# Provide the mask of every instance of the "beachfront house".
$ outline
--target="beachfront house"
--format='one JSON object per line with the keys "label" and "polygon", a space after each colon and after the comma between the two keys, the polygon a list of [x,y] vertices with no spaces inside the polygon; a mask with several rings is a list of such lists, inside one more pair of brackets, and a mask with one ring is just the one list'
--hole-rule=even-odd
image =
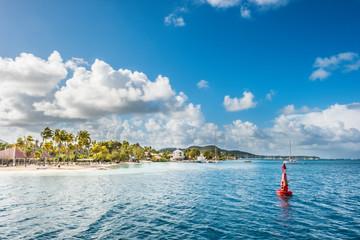
{"label": "beachfront house", "polygon": [[173,153],[173,160],[177,161],[181,161],[185,159],[185,156],[183,151],[179,150],[175,150]]}
{"label": "beachfront house", "polygon": [[[4,165],[12,165],[14,166],[18,164],[24,164],[26,159],[27,163],[29,161],[34,161],[35,159],[35,152],[32,152],[30,156],[28,157],[26,157],[22,151],[14,147],[4,150],[0,151],[0,164]],[[47,159],[51,159],[52,157],[45,153],[43,153],[44,157]]]}

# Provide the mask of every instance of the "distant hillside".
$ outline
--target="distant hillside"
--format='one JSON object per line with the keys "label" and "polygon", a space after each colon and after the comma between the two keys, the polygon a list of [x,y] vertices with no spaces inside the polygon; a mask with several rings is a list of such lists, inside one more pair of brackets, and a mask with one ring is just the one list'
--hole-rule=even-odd
{"label": "distant hillside", "polygon": [[[237,157],[240,158],[250,158],[269,159],[286,159],[289,157],[287,156],[276,156],[262,155],[258,155],[242,151],[236,150],[227,150],[216,147],[217,149],[217,153],[220,155],[228,155],[232,154]],[[192,149],[193,148],[198,149],[201,151],[207,150],[213,152],[215,151],[215,146],[213,145],[208,145],[206,146],[191,146],[187,148],[186,149]],[[293,158],[298,159],[319,159],[319,157],[315,156],[293,156]],[[161,152],[167,151],[172,152],[176,150],[176,149],[185,150],[185,149],[176,148],[164,148],[159,150]]]}
{"label": "distant hillside", "polygon": [[[226,155],[233,154],[238,157],[241,158],[255,158],[260,157],[254,154],[242,151],[236,150],[227,150],[216,147],[217,149],[217,153],[220,154],[228,154]],[[213,152],[215,151],[215,146],[213,145],[209,145],[205,146],[191,146],[185,149],[194,149],[192,148],[199,149],[200,151],[204,151],[207,150]],[[164,148],[158,151],[161,151],[159,152],[168,151],[172,152],[180,148]],[[179,149],[182,150],[186,150],[184,149]]]}

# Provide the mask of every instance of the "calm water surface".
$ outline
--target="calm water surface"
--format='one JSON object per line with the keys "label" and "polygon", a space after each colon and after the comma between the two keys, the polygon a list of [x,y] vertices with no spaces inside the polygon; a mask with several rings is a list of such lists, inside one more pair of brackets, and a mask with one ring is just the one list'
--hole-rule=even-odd
{"label": "calm water surface", "polygon": [[85,173],[57,174],[31,174],[0,172],[0,239],[194,239],[282,239],[287,237],[295,239],[360,239],[360,161],[303,161],[307,164],[293,165],[288,164],[290,187],[294,195],[289,200],[276,197],[276,190],[280,188],[282,161],[256,160],[251,163],[240,161],[223,162],[216,164],[172,163],[149,163],[111,170]]}

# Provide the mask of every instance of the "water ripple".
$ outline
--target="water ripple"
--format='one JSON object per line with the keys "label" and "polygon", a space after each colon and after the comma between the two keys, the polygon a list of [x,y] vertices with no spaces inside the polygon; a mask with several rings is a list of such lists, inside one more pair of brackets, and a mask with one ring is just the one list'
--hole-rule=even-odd
{"label": "water ripple", "polygon": [[0,183],[0,239],[277,239],[281,238],[304,239],[360,239],[360,190],[359,161],[339,161],[335,162],[317,161],[302,165],[288,165],[290,188],[294,193],[293,197],[285,199],[276,197],[275,191],[279,188],[281,177],[281,162],[262,160],[249,164],[239,161],[211,164],[164,163],[144,164],[140,166],[83,174],[22,176],[18,174],[4,174]]}

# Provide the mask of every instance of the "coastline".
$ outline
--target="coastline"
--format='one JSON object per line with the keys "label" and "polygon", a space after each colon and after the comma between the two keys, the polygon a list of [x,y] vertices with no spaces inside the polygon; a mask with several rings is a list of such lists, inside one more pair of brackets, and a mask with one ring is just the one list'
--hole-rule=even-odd
{"label": "coastline", "polygon": [[132,163],[121,163],[119,164],[105,164],[83,165],[60,165],[60,167],[58,167],[54,165],[46,165],[46,168],[40,168],[44,166],[34,165],[28,165],[25,167],[24,165],[16,166],[0,166],[0,174],[4,172],[8,172],[29,173],[59,173],[80,172],[86,172],[90,171],[107,170],[117,168],[117,167],[126,165],[130,165]]}

